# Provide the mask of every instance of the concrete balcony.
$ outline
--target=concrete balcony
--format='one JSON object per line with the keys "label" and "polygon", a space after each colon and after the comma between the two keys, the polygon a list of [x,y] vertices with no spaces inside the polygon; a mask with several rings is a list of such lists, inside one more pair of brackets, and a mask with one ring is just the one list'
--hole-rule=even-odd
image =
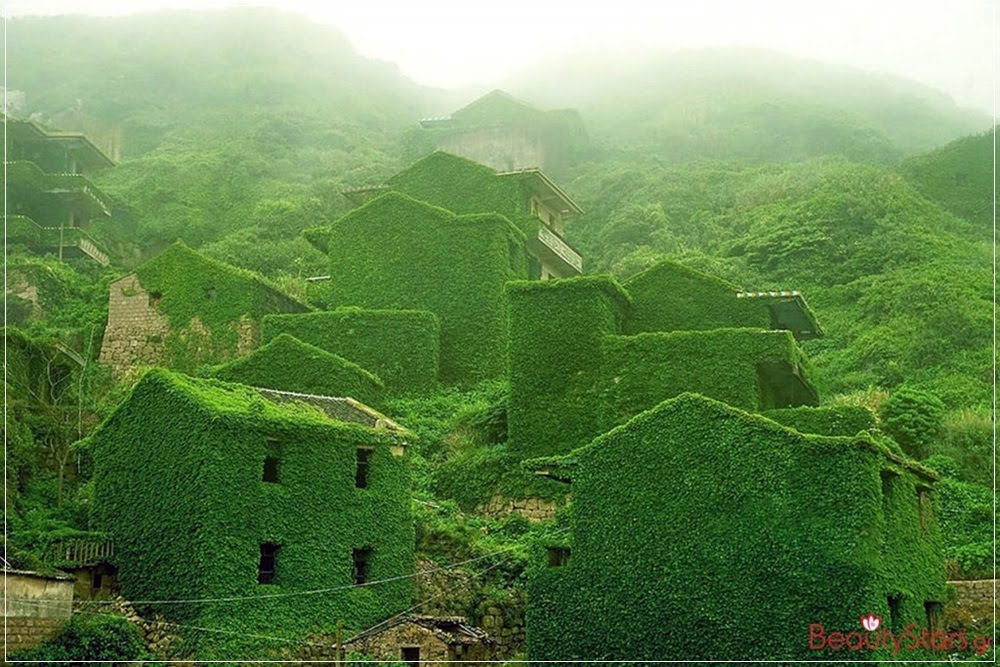
{"label": "concrete balcony", "polygon": [[8,243],[22,244],[38,252],[55,251],[61,257],[86,256],[103,266],[107,266],[111,263],[108,256],[89,235],[79,228],[73,227],[43,227],[27,216],[9,214],[6,218],[6,239]]}
{"label": "concrete balcony", "polygon": [[533,254],[545,265],[555,268],[554,274],[558,277],[571,277],[582,273],[582,257],[559,236],[544,224],[540,224],[536,238],[529,240],[528,249]]}

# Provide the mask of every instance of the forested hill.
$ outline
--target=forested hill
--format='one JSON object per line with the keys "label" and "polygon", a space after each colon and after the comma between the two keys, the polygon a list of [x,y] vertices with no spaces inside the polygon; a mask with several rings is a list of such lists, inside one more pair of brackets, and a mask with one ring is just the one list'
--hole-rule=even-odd
{"label": "forested hill", "polygon": [[[993,434],[993,135],[987,113],[960,109],[944,94],[901,79],[758,51],[720,49],[623,58],[607,54],[558,58],[474,93],[438,90],[415,84],[393,65],[363,57],[338,30],[278,10],[244,9],[155,13],[118,17],[22,17],[7,21],[7,88],[24,92],[24,105],[14,113],[49,129],[83,132],[118,162],[90,178],[110,203],[111,217],[94,217],[86,231],[110,257],[110,267],[83,257],[60,259],[24,242],[7,244],[7,440],[8,560],[15,568],[40,569],[63,540],[90,536],[94,473],[86,447],[74,446],[119,406],[132,388],[98,362],[112,283],[179,240],[202,255],[263,274],[268,283],[306,302],[317,284],[305,278],[334,274],[329,257],[304,239],[303,230],[330,226],[351,208],[343,188],[381,183],[407,166],[420,117],[450,114],[494,86],[544,110],[577,109],[566,159],[552,179],[586,212],[566,221],[566,240],[583,255],[584,274],[610,273],[623,280],[667,258],[751,290],[801,290],[825,335],[801,342],[823,405],[869,407],[893,437],[909,434],[927,465],[945,475],[936,492],[950,576],[971,579],[994,577]],[[564,542],[514,514],[501,521],[474,516],[508,468],[519,470],[506,447],[510,383],[503,379],[392,401],[384,412],[416,435],[410,445],[419,558],[437,564],[483,562],[482,587],[455,586],[470,610],[524,597],[524,571],[531,549]],[[500,94],[510,114],[526,108]],[[505,261],[510,244],[496,243]],[[149,305],[163,296],[151,287]]]}
{"label": "forested hill", "polygon": [[578,107],[593,131],[606,138],[608,147],[646,151],[665,163],[709,159],[772,160],[786,161],[836,153],[858,160],[891,161],[900,156],[927,150],[966,134],[982,131],[991,123],[985,112],[958,108],[952,100],[938,91],[900,78],[790,57],[767,51],[729,48],[627,56],[598,53],[551,59],[505,83],[511,91],[548,106]]}

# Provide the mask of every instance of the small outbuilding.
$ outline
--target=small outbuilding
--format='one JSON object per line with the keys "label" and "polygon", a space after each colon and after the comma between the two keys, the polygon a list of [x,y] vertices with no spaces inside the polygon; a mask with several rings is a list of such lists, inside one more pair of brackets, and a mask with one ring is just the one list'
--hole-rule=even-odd
{"label": "small outbuilding", "polygon": [[376,660],[401,661],[411,667],[418,667],[427,664],[489,660],[493,641],[485,631],[467,623],[464,617],[442,617],[415,615],[402,615],[388,622],[374,627],[350,639],[345,645],[346,651],[361,653]]}

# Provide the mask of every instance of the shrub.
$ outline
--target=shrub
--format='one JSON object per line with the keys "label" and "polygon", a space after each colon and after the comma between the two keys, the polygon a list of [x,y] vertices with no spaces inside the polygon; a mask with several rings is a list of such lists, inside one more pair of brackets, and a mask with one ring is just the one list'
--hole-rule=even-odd
{"label": "shrub", "polygon": [[55,637],[36,648],[14,654],[10,659],[21,660],[61,662],[74,661],[129,661],[142,659],[148,657],[144,640],[138,628],[123,617],[95,613],[94,615],[74,615]]}
{"label": "shrub", "polygon": [[908,455],[918,459],[926,458],[930,453],[932,446],[941,433],[945,407],[942,402],[932,393],[905,386],[896,391],[883,403],[881,415],[883,429],[897,441]]}

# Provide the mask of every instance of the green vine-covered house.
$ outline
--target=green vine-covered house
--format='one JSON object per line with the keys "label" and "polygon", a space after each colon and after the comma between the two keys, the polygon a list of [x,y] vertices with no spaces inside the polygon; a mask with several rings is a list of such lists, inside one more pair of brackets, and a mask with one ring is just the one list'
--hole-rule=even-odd
{"label": "green vine-covered house", "polygon": [[[836,632],[868,636],[858,619],[869,612],[881,617],[884,629],[901,637],[908,626],[939,631],[945,592],[941,544],[930,501],[936,475],[866,435],[807,435],[771,420],[698,395],[684,394],[666,401],[566,455],[532,460],[525,464],[539,473],[571,483],[573,501],[568,538],[551,543],[530,574],[526,617],[528,650],[531,660],[893,660],[892,650],[832,650],[822,639]],[[809,420],[837,430],[838,413],[815,408]],[[906,650],[895,659],[921,657]]]}
{"label": "green vine-covered house", "polygon": [[23,245],[34,252],[56,254],[60,260],[80,257],[92,260],[103,266],[109,266],[110,260],[102,246],[88,234],[87,230],[93,222],[110,217],[110,199],[90,181],[89,176],[115,164],[83,134],[48,131],[32,121],[5,117],[6,158],[6,239],[9,244]]}
{"label": "green vine-covered house", "polygon": [[310,403],[272,396],[273,392],[154,369],[143,376],[126,400],[85,442],[94,466],[93,525],[113,539],[121,593],[140,606],[164,613],[170,621],[220,630],[197,654],[225,658],[264,657],[267,649],[288,647],[254,639],[254,635],[300,638],[314,632],[333,637],[339,628],[360,629],[410,605],[414,534],[409,502],[409,475],[406,463],[406,432],[393,427],[374,428],[330,417],[328,412]]}
{"label": "green vine-covered house", "polygon": [[136,268],[134,272],[110,283],[107,321],[99,360],[119,376],[146,366],[163,365],[181,370],[193,369],[200,364],[222,362],[253,350],[260,341],[260,318],[269,313],[307,312],[312,308],[275,287],[257,274],[208,258],[178,242]]}

